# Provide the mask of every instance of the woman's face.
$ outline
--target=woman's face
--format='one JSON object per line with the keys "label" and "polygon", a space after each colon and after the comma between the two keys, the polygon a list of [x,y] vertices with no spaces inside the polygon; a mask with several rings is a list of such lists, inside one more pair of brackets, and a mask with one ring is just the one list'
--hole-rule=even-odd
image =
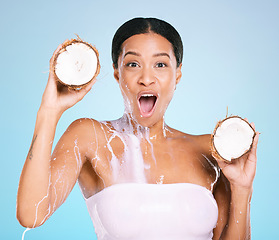
{"label": "woman's face", "polygon": [[139,124],[145,127],[150,127],[162,119],[164,115],[168,105],[172,99],[175,88],[181,77],[181,65],[177,69],[177,64],[171,43],[166,39],[160,35],[152,33],[134,35],[127,39],[122,45],[122,52],[119,57],[118,62],[118,69],[115,68],[114,75],[119,84],[125,103],[126,112],[130,114]]}

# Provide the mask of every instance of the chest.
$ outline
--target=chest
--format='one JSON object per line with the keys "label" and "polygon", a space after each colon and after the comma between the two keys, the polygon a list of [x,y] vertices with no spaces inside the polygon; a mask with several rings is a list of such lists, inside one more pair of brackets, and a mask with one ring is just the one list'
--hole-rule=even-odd
{"label": "chest", "polygon": [[167,140],[161,141],[155,138],[155,141],[138,138],[134,135],[128,136],[123,135],[121,136],[115,136],[107,141],[99,149],[95,157],[92,157],[92,165],[96,173],[102,180],[104,186],[108,186],[117,183],[137,182],[138,183],[151,183],[164,184],[171,183],[188,182],[201,185],[209,188],[215,176],[215,172],[199,150],[198,146],[194,146],[193,144],[177,140]]}

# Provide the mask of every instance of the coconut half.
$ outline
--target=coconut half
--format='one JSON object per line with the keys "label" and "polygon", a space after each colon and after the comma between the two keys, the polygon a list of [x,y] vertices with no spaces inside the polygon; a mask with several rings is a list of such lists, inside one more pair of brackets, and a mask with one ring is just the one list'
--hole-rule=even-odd
{"label": "coconut half", "polygon": [[254,138],[256,134],[252,126],[244,119],[238,116],[231,116],[217,123],[217,124],[211,137],[211,147],[212,155],[220,160],[223,160],[230,163],[233,159],[238,159],[249,151],[251,150]]}
{"label": "coconut half", "polygon": [[55,56],[53,69],[56,76],[59,82],[71,88],[75,89],[79,89],[85,86],[89,83],[99,74],[100,68],[99,59],[99,55],[97,49],[85,42],[79,39],[73,39],[63,44],[62,48]]}

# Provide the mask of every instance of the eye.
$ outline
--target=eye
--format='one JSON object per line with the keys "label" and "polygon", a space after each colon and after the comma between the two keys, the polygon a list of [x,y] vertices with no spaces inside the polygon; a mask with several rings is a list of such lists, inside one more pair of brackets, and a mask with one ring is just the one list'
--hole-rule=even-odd
{"label": "eye", "polygon": [[158,62],[155,67],[159,68],[163,68],[168,66],[166,64],[162,62]]}
{"label": "eye", "polygon": [[126,64],[127,67],[131,67],[134,68],[139,66],[138,63],[134,62],[130,62]]}

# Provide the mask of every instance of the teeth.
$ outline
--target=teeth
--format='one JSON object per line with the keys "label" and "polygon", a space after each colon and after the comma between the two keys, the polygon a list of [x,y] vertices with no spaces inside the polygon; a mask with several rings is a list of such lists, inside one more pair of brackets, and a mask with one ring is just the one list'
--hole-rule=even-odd
{"label": "teeth", "polygon": [[155,95],[152,94],[143,94],[142,97],[151,97]]}

